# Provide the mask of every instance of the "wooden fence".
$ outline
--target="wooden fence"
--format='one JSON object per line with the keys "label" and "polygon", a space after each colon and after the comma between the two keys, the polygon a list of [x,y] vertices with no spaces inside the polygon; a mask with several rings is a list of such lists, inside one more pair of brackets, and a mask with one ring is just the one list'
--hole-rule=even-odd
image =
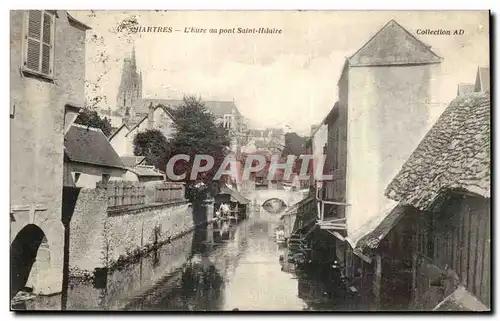
{"label": "wooden fence", "polygon": [[145,185],[137,182],[123,181],[112,181],[105,184],[98,184],[98,187],[107,189],[107,203],[108,207],[118,206],[141,205],[146,204],[150,202],[155,203],[166,203],[178,200],[184,200],[184,185],[180,183],[164,182],[158,183],[154,188],[154,196],[152,200],[146,201]]}
{"label": "wooden fence", "polygon": [[170,182],[164,182],[157,185],[155,191],[155,195],[154,199],[156,203],[162,203],[180,200],[185,200],[185,189],[184,184],[180,183]]}

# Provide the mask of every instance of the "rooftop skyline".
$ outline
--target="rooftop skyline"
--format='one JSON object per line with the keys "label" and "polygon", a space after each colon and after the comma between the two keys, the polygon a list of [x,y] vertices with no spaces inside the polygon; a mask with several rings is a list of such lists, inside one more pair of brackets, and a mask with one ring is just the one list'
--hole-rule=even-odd
{"label": "rooftop skyline", "polygon": [[[116,11],[72,11],[73,16],[93,28],[88,32],[86,74],[87,81],[99,83],[99,94],[107,97],[107,104],[102,102],[101,108],[114,107],[124,58],[129,57],[135,44],[138,71],[143,73],[143,98],[170,99],[181,99],[183,95],[196,95],[208,100],[234,101],[241,113],[258,127],[284,127],[288,125],[295,131],[303,135],[309,134],[311,125],[321,122],[337,100],[337,84],[345,59],[351,56],[390,20],[394,19],[442,58],[440,84],[442,101],[431,109],[432,118],[437,118],[444,108],[456,95],[458,83],[474,83],[478,66],[488,66],[489,60],[488,12],[460,12],[458,21],[454,12],[341,11],[308,11],[304,12],[254,11],[250,12],[184,11],[157,12],[153,11],[120,12]],[[116,28],[132,17],[136,19],[139,26],[159,26],[182,30],[186,27],[203,28],[264,27],[283,29],[282,34],[187,34],[183,32],[127,34],[116,32]],[[464,29],[464,36],[446,36],[416,34],[418,30],[445,30]],[[104,65],[97,59],[102,52],[107,59]]]}

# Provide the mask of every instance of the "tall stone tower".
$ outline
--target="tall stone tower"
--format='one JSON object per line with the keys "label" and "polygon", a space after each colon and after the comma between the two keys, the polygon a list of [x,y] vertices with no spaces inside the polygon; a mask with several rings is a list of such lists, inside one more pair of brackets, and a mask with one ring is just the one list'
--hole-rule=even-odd
{"label": "tall stone tower", "polygon": [[117,99],[117,105],[118,109],[122,115],[128,114],[132,118],[136,117],[134,107],[136,106],[135,101],[142,99],[142,73],[138,73],[137,69],[135,51],[135,47],[134,45],[130,58],[125,58],[122,69],[121,78]]}

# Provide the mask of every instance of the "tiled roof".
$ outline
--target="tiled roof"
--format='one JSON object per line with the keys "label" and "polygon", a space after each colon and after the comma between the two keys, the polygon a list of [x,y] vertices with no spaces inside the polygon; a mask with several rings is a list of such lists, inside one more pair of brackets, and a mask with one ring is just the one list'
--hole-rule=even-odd
{"label": "tiled roof", "polygon": [[348,60],[350,66],[390,65],[426,64],[439,63],[442,59],[436,54],[426,45],[409,32],[394,20],[391,20],[381,29],[364,45],[352,56]]}
{"label": "tiled roof", "polygon": [[71,161],[109,167],[124,168],[124,164],[100,129],[93,128],[79,125],[72,125],[68,132],[65,136],[64,143],[66,154]]}
{"label": "tiled roof", "polygon": [[452,101],[403,166],[399,173],[389,185],[386,191],[387,196],[396,201],[400,201],[426,211],[437,198],[441,192],[448,190],[463,190],[489,198],[490,192],[490,100],[489,93],[473,93],[458,97]]}

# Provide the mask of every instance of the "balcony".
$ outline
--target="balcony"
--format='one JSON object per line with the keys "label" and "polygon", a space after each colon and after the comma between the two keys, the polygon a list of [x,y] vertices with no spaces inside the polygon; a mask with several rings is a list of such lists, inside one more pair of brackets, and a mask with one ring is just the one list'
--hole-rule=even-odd
{"label": "balcony", "polygon": [[318,198],[316,198],[317,204],[318,221],[317,225],[319,225],[320,229],[338,231],[345,231],[346,229],[345,207],[350,205],[346,203],[330,200],[325,200]]}

